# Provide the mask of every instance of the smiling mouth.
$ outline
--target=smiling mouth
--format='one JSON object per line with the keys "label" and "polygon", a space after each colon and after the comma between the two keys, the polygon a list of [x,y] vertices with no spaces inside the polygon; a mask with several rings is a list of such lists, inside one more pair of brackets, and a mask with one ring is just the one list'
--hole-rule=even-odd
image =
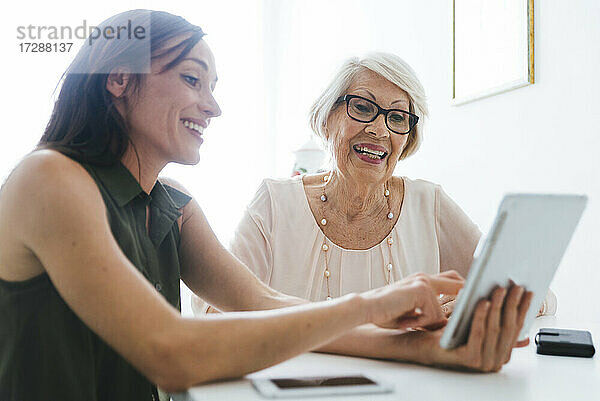
{"label": "smiling mouth", "polygon": [[371,149],[367,147],[355,145],[353,147],[354,151],[369,158],[369,159],[378,160],[383,160],[388,154],[387,152]]}
{"label": "smiling mouth", "polygon": [[199,134],[202,134],[204,128],[200,125],[191,121],[182,119],[181,121],[185,127],[195,131]]}

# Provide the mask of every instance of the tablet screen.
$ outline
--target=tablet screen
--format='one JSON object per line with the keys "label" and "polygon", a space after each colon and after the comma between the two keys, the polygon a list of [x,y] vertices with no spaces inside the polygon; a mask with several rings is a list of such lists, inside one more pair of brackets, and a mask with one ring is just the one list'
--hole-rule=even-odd
{"label": "tablet screen", "polygon": [[353,385],[372,385],[377,383],[364,376],[341,376],[339,377],[318,377],[296,378],[292,378],[270,379],[278,388],[283,389],[317,387],[346,386]]}

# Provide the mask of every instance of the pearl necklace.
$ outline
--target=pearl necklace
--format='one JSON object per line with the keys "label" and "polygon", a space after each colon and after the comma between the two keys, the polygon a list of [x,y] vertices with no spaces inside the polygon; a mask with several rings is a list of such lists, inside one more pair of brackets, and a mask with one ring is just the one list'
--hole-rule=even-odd
{"label": "pearl necklace", "polygon": [[[327,301],[332,299],[330,288],[330,280],[331,272],[329,269],[328,255],[330,247],[327,242],[334,243],[325,236],[324,231],[323,232],[323,243],[321,248],[324,254],[325,267],[324,274],[327,290]],[[384,260],[383,268],[384,276],[386,281],[386,285],[389,285],[393,280],[393,275],[392,253],[391,248],[393,244],[393,239],[390,230],[390,234],[386,241],[388,246],[389,254],[389,263],[386,265]],[[325,189],[330,180],[331,172],[323,177],[324,183],[323,192],[320,198],[322,207],[321,208],[322,219],[319,221],[324,230],[324,228],[327,224],[327,219],[325,218],[324,207],[328,200]],[[391,210],[390,203],[390,192],[387,186],[387,181],[384,185],[384,194],[388,207],[388,213],[386,217],[390,220],[393,219],[394,215]]]}

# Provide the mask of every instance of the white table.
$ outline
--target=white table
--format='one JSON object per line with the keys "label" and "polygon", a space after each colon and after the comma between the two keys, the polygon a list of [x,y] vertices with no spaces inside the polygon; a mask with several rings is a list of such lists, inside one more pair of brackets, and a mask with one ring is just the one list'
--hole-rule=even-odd
{"label": "white table", "polygon": [[[514,350],[510,362],[497,373],[485,374],[450,371],[409,364],[314,353],[306,353],[282,363],[247,376],[243,379],[195,387],[186,393],[173,396],[173,401],[244,400],[265,400],[254,389],[249,381],[250,377],[279,377],[323,375],[341,375],[362,373],[381,378],[395,386],[395,392],[387,394],[313,398],[306,398],[302,400],[342,400],[357,399],[380,400],[537,400],[545,401],[552,400],[600,400],[600,363],[598,359],[600,340],[600,323],[585,326],[568,324],[553,317],[537,318],[531,333],[532,337],[529,346]],[[536,354],[533,338],[539,327],[554,327],[584,329],[591,331],[597,352],[593,358],[585,358],[546,356]]]}

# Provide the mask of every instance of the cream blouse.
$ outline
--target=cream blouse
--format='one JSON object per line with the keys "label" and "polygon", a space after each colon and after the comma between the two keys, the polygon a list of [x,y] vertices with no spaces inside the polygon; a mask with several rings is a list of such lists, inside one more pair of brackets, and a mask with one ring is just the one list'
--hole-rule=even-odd
{"label": "cream blouse", "polygon": [[[324,257],[328,257],[330,293],[332,298],[353,292],[360,292],[385,285],[387,274],[386,265],[392,263],[392,280],[397,280],[417,272],[433,274],[452,269],[466,272],[472,261],[472,256],[481,233],[478,228],[438,185],[422,180],[411,180],[404,177],[404,199],[398,220],[389,235],[380,243],[366,250],[345,249],[331,242],[322,232],[310,209],[301,176],[286,179],[268,179],[264,180],[243,216],[231,244],[230,250],[265,283],[281,292],[314,301],[327,299]],[[322,251],[323,242],[330,247],[327,252]],[[393,241],[391,248],[387,242],[389,236]]]}
{"label": "cream blouse", "polygon": [[[310,209],[301,176],[285,179],[265,179],[245,211],[230,245],[230,250],[264,282],[271,287],[284,293],[315,301],[325,300],[327,296],[327,283],[324,275],[326,254],[328,259],[330,292],[334,298],[352,292],[360,292],[385,285],[387,275],[386,266],[392,262],[392,278],[395,281],[417,272],[435,274],[454,268],[465,275],[472,262],[472,256],[481,234],[478,228],[440,186],[423,180],[412,180],[404,177],[404,197],[400,214],[394,227],[382,242],[366,250],[345,249],[331,242],[322,232]],[[557,302],[554,293],[549,290],[539,314],[555,315]],[[194,295],[192,299],[192,310],[199,316],[207,311],[207,304]],[[321,247],[325,241],[329,246],[328,251],[324,252]],[[389,236],[393,241],[391,248],[387,242]]]}

